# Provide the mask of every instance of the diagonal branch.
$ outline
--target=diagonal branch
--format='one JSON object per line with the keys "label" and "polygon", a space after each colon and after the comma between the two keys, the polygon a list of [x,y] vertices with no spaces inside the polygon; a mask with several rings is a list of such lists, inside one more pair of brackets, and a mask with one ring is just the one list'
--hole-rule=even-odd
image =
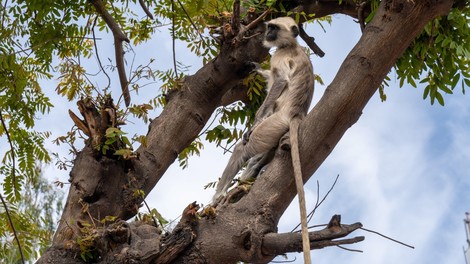
{"label": "diagonal branch", "polygon": [[15,150],[13,144],[13,142],[10,136],[9,130],[6,125],[5,121],[3,118],[3,114],[0,108],[0,120],[6,135],[8,143],[9,143],[10,147],[12,164],[12,180],[15,191],[16,189],[16,165]]}
{"label": "diagonal branch", "polygon": [[0,195],[0,199],[3,206],[5,210],[10,225],[13,232],[14,238],[18,246],[19,251],[21,258],[22,263],[24,264],[25,262],[25,260],[21,245],[20,241],[19,240],[18,235],[15,228],[7,205],[6,202],[1,194]]}
{"label": "diagonal branch", "polygon": [[299,24],[300,34],[300,36],[310,48],[316,54],[320,57],[323,57],[325,54],[321,49],[315,42],[315,41],[314,37],[310,37],[305,31],[302,25],[303,24]]}
{"label": "diagonal branch", "polygon": [[116,65],[121,85],[123,95],[126,106],[130,106],[130,96],[127,77],[126,77],[124,61],[124,52],[122,42],[124,41],[129,43],[130,41],[121,29],[120,27],[114,19],[108,12],[104,4],[101,0],[90,0],[97,12],[100,16],[105,22],[112,32],[114,37],[115,49]]}
{"label": "diagonal branch", "polygon": [[[326,228],[318,231],[309,232],[310,245],[311,249],[320,249],[325,247],[356,243],[364,240],[364,236],[360,236],[349,239],[339,240],[332,240],[335,239],[344,237],[362,227],[362,223],[356,223],[349,225],[344,225],[339,222],[340,215],[334,215]],[[262,246],[262,252],[267,255],[278,255],[290,252],[298,252],[302,251],[302,238],[301,233],[269,233],[264,236]]]}
{"label": "diagonal branch", "polygon": [[154,18],[152,14],[149,10],[147,6],[145,5],[144,0],[139,0],[139,3],[141,7],[144,11],[147,16],[151,19],[153,20]]}

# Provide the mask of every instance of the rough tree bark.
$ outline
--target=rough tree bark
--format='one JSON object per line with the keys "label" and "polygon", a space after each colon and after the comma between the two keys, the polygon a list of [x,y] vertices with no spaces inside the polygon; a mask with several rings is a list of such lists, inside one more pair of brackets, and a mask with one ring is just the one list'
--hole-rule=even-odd
{"label": "rough tree bark", "polygon": [[[140,197],[134,194],[137,189],[149,193],[178,155],[199,133],[217,107],[240,98],[240,82],[247,74],[246,61],[262,61],[268,53],[261,45],[262,35],[242,41],[232,38],[223,44],[219,56],[191,76],[185,78],[182,87],[168,95],[168,103],[161,115],[151,123],[147,137],[148,145],[137,150],[138,157],[128,163],[94,155],[91,146],[87,145],[77,156],[70,177],[71,185],[65,209],[51,247],[37,263],[80,263],[74,243],[80,235],[79,225],[91,222],[91,217],[99,219],[109,216],[116,216],[125,221],[135,215],[142,201]],[[194,203],[185,209],[180,223],[173,233],[162,237],[157,229],[145,224],[120,221],[96,231],[96,246],[102,263],[232,263],[239,261],[262,263],[268,262],[278,254],[301,250],[301,237],[297,234],[277,234],[277,225],[281,216],[296,194],[289,152],[278,148],[275,157],[264,174],[259,177],[249,192],[237,201],[220,206],[215,215],[209,215],[199,220],[194,216],[198,208]],[[431,19],[448,13],[454,1],[450,0],[382,0],[373,20],[366,26],[362,37],[347,57],[320,101],[302,122],[299,137],[304,182],[308,180],[330,153],[347,129],[357,121],[363,109],[397,59]],[[322,16],[339,13],[357,17],[357,6],[351,1],[345,1],[339,6],[338,1],[320,0],[298,5],[295,10]],[[332,239],[343,237],[358,228],[361,224],[341,225],[338,216],[334,216],[326,230],[311,232],[312,248],[320,248],[336,243]],[[250,32],[263,30],[261,25]],[[357,239],[343,243],[360,241],[362,237]]]}

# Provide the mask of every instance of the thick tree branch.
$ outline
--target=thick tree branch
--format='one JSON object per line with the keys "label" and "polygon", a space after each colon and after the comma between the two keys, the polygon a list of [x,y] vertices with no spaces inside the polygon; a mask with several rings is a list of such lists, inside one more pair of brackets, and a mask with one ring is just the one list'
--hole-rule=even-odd
{"label": "thick tree branch", "polygon": [[[335,221],[339,216],[334,215],[329,225],[324,229],[317,231],[309,232],[309,237],[311,249],[318,249],[330,246],[334,246],[344,244],[356,243],[364,240],[364,237],[356,237],[352,239],[338,240],[333,241],[333,239],[344,237],[362,227],[362,223],[357,223],[350,225],[343,225]],[[270,233],[265,235],[263,239],[262,250],[265,255],[270,255],[275,256],[291,252],[298,252],[302,251],[302,240],[301,233]]]}
{"label": "thick tree branch", "polygon": [[[304,12],[307,14],[315,14],[316,18],[322,17],[334,14],[342,14],[357,18],[357,6],[355,0],[336,1],[338,0],[320,0],[318,1],[303,1],[303,4],[297,7],[292,10],[294,12],[300,12],[298,13]],[[301,21],[299,22],[304,22],[301,15]]]}
{"label": "thick tree branch", "polygon": [[237,101],[241,101],[245,103],[249,103],[249,98],[247,92],[248,88],[247,86],[242,84],[243,83],[238,83],[240,84],[235,85],[226,92],[221,99],[219,105],[222,106],[226,106]]}
{"label": "thick tree branch", "polygon": [[104,4],[101,0],[90,0],[97,12],[105,22],[113,33],[115,46],[115,50],[116,66],[117,68],[123,95],[126,106],[130,106],[130,96],[127,77],[126,78],[124,59],[124,53],[123,46],[122,42],[124,41],[129,43],[130,41],[121,29],[120,27],[114,19],[108,12]]}

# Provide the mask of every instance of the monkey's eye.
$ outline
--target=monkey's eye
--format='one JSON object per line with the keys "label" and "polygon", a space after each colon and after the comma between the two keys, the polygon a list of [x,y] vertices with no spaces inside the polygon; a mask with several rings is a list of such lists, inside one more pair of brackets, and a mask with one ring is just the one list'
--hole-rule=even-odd
{"label": "monkey's eye", "polygon": [[268,24],[267,27],[269,30],[278,30],[281,28],[277,25],[273,24]]}

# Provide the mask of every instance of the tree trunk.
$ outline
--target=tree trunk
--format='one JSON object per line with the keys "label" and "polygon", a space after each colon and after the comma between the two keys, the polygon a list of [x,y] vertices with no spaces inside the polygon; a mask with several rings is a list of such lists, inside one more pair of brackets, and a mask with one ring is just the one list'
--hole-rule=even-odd
{"label": "tree trunk", "polygon": [[[135,215],[142,200],[134,192],[141,189],[147,194],[154,187],[177,156],[199,133],[215,109],[220,105],[238,99],[233,91],[248,73],[246,61],[260,62],[267,56],[267,50],[261,46],[262,34],[239,42],[235,37],[223,44],[219,56],[191,76],[186,77],[181,88],[168,95],[168,103],[161,115],[150,124],[146,147],[141,147],[137,150],[138,158],[127,163],[103,157],[96,159],[90,147],[86,147],[76,158],[71,175],[71,185],[65,209],[51,247],[37,263],[77,263],[76,239],[83,234],[83,223],[92,224],[91,217],[102,219],[106,216],[116,216],[124,221]],[[109,226],[98,228],[96,241],[94,245],[102,263],[230,263],[238,261],[265,263],[284,251],[301,251],[301,244],[296,248],[294,242],[302,239],[296,234],[277,234],[277,226],[279,219],[296,194],[294,179],[289,152],[279,148],[265,173],[259,177],[246,195],[240,196],[238,201],[224,204],[218,208],[215,214],[206,213],[205,217],[197,219],[194,214],[198,207],[194,204],[185,209],[179,226],[169,235],[162,237],[156,229],[144,224],[117,222]],[[300,125],[299,141],[304,181],[308,180],[333,149],[343,135],[359,118],[365,106],[395,62],[428,22],[437,16],[447,14],[454,2],[447,0],[433,1],[413,0],[382,0],[373,20],[366,26],[362,37],[347,57],[332,82],[319,102]],[[320,248],[335,238],[344,236],[358,228],[361,224],[342,225],[336,215],[325,230],[312,232],[312,248]],[[313,1],[295,9],[323,16],[336,13],[357,14],[355,5],[348,1],[339,6],[336,1],[320,1],[314,5]],[[276,240],[293,241],[291,245],[281,245],[276,249]],[[254,31],[263,31],[261,23]]]}

